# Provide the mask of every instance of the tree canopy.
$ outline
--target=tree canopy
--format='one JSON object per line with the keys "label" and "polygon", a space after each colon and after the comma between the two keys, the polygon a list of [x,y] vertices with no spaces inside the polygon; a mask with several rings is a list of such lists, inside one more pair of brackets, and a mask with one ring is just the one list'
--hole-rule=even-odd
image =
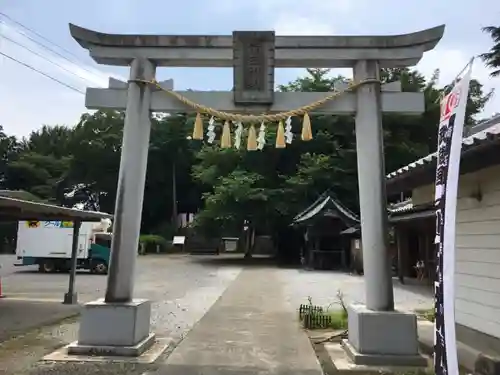
{"label": "tree canopy", "polygon": [[[287,225],[294,216],[326,190],[330,190],[350,209],[358,212],[357,169],[354,118],[350,116],[311,116],[314,139],[310,142],[299,141],[301,125],[300,119],[293,119],[292,126],[296,140],[284,149],[275,149],[276,128],[268,126],[266,147],[261,151],[253,151],[219,148],[217,143],[211,144],[190,139],[194,121],[193,115],[177,114],[167,116],[153,115],[141,232],[166,235],[171,232],[172,217],[175,212],[196,213],[196,227],[214,234],[229,234],[237,232],[245,221],[258,233],[268,233]],[[115,111],[98,111],[93,113],[85,113],[74,127],[44,125],[21,140],[8,135],[0,127],[1,175],[2,189],[21,190],[47,201],[63,204],[65,191],[77,184],[86,184],[100,196],[101,211],[113,212],[119,168],[124,113]],[[407,69],[382,70],[382,82],[401,80],[403,91],[421,91],[425,92],[426,112],[419,116],[387,115],[383,116],[386,168],[388,173],[435,150],[439,115],[439,99],[444,91],[437,86],[438,71],[428,80],[419,71]],[[277,89],[284,91],[331,91],[336,82],[346,79],[341,76],[333,76],[327,69],[308,69],[305,75]],[[472,80],[467,112],[467,124],[472,124],[490,96],[478,81]],[[174,182],[177,194],[174,200]]]}
{"label": "tree canopy", "polygon": [[500,26],[489,26],[483,28],[483,31],[490,34],[494,44],[489,51],[480,55],[483,60],[489,68],[493,69],[490,75],[493,77],[496,77],[500,75]]}

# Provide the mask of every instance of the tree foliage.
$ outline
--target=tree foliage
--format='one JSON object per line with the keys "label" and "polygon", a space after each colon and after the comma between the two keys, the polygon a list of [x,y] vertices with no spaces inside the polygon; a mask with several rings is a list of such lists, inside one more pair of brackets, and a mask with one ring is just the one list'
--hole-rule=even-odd
{"label": "tree foliage", "polygon": [[[180,212],[196,213],[196,227],[211,234],[238,234],[244,222],[257,232],[270,233],[289,224],[291,219],[326,190],[331,190],[343,203],[354,211],[358,210],[356,145],[353,116],[312,116],[314,139],[310,142],[294,141],[284,149],[274,148],[276,128],[270,124],[266,135],[267,146],[260,152],[249,152],[244,149],[221,149],[217,146],[190,140],[194,119],[191,115],[178,114],[165,116],[153,115],[142,223],[142,233],[163,234],[171,224],[174,207]],[[74,127],[44,125],[23,140],[7,135],[0,127],[1,181],[3,189],[22,190],[46,200],[62,203],[64,191],[78,184],[84,184],[100,194],[101,210],[113,213],[120,160],[124,113],[115,111],[99,111],[92,113],[85,113]],[[439,71],[428,80],[416,70],[404,69],[386,69],[381,72],[382,82],[401,81],[403,91],[425,93],[426,111],[419,116],[383,115],[386,167],[387,173],[435,150],[439,112],[439,100],[444,90],[437,86]],[[332,76],[327,69],[308,69],[305,75],[278,89],[282,91],[332,91],[336,83],[346,80],[341,76]],[[491,94],[484,92],[481,84],[473,79],[467,110],[467,122],[472,125]],[[297,139],[301,129],[301,120],[294,118],[291,124]],[[173,198],[174,183],[177,191],[176,205]]]}
{"label": "tree foliage", "polygon": [[489,26],[483,28],[483,31],[490,34],[494,44],[489,51],[480,55],[480,56],[489,68],[495,69],[491,73],[491,77],[496,77],[500,75],[500,26]]}

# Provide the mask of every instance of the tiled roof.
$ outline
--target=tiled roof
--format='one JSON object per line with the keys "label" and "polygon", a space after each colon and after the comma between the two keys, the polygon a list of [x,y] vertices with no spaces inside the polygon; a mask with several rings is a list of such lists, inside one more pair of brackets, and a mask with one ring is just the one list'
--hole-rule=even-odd
{"label": "tiled roof", "polygon": [[427,203],[416,205],[411,204],[411,203],[405,206],[401,207],[402,208],[394,211],[392,209],[390,212],[390,217],[395,216],[399,216],[408,214],[421,212],[426,211],[434,211],[435,209],[434,202],[430,202],[428,203]]}
{"label": "tiled roof", "polygon": [[[500,140],[500,123],[496,123],[496,124],[467,137],[462,140],[462,153],[466,152],[476,147],[493,141]],[[393,179],[410,173],[414,170],[420,167],[424,167],[436,161],[437,157],[437,153],[435,152],[428,155],[393,172],[387,175],[386,177],[388,181]]]}
{"label": "tiled roof", "polygon": [[401,212],[405,212],[413,209],[413,204],[411,199],[408,199],[408,200],[394,204],[388,207],[388,210],[390,214],[398,213]]}
{"label": "tiled roof", "polygon": [[337,200],[332,197],[327,191],[319,197],[315,202],[299,214],[294,218],[293,222],[296,223],[302,222],[308,220],[322,212],[325,214],[329,212],[329,209],[333,209],[339,213],[343,219],[355,223],[359,222],[359,218],[354,213],[344,206]]}

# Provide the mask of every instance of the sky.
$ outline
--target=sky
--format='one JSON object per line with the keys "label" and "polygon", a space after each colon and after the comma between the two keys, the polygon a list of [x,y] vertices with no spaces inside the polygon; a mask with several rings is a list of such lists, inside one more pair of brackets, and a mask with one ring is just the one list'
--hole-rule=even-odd
{"label": "sky", "polygon": [[[215,34],[230,35],[233,30],[275,30],[278,35],[385,35],[410,33],[442,24],[446,25],[445,36],[434,50],[426,53],[416,68],[429,78],[435,69],[440,69],[440,85],[449,84],[472,57],[489,50],[492,44],[491,38],[480,30],[485,26],[500,24],[500,2],[496,0],[455,1],[451,0],[294,0],[187,0],[179,1],[157,0],[91,0],[79,1],[57,0],[0,0],[0,12],[10,18],[0,15],[0,52],[18,60],[60,81],[56,82],[0,54],[0,124],[9,135],[26,136],[43,125],[75,125],[85,109],[83,93],[86,87],[106,87],[109,75],[124,80],[128,73],[126,68],[97,65],[69,35],[68,22],[87,28],[108,33],[165,34]],[[232,88],[232,71],[227,69],[162,68],[156,73],[159,80],[174,78],[175,89],[224,90]],[[481,116],[488,117],[500,110],[500,78],[492,78],[480,59],[476,59],[472,76],[484,84],[486,90],[497,89],[497,93],[487,105]],[[287,83],[304,73],[299,69],[280,69],[276,71],[277,84]],[[44,39],[27,31],[13,20],[41,35]],[[352,72],[348,69],[333,72],[349,76]],[[33,39],[50,47],[55,53],[43,48]],[[63,48],[50,44],[47,40]]]}

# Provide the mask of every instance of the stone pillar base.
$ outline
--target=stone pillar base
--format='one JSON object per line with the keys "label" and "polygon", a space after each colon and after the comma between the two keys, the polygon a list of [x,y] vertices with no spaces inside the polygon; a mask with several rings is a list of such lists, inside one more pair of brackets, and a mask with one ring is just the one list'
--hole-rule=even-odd
{"label": "stone pillar base", "polygon": [[152,346],[155,341],[155,335],[150,332],[150,325],[151,305],[149,300],[139,299],[124,303],[106,303],[103,298],[89,303],[84,306],[81,317],[78,341],[68,347],[68,354],[119,356],[138,356]]}
{"label": "stone pillar base", "polygon": [[415,314],[395,311],[388,312],[380,311],[374,311],[367,309],[365,305],[353,304],[348,307],[348,339],[342,343],[343,348],[354,363],[358,365],[377,366],[427,366],[427,359],[420,355],[418,348],[417,319]]}
{"label": "stone pillar base", "polygon": [[69,293],[69,292],[64,294],[63,304],[77,304],[78,302],[78,300],[77,293]]}

